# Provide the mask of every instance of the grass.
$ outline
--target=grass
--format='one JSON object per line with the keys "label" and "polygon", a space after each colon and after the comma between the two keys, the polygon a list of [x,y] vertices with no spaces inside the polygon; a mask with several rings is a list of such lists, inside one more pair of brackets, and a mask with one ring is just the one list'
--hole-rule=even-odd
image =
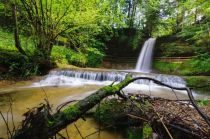
{"label": "grass", "polygon": [[194,90],[198,91],[197,92],[210,94],[210,76],[185,76],[184,79],[186,80],[187,84],[187,86],[195,88]]}
{"label": "grass", "polygon": [[[82,54],[80,52],[79,54],[76,52],[69,49],[64,46],[59,46],[55,45],[52,50],[51,56],[53,60],[60,64],[69,64],[68,61],[67,55],[77,55],[73,57],[75,57],[80,58]],[[7,30],[0,29],[0,50],[5,52],[11,52],[19,54],[18,50],[16,49],[15,44],[14,37],[12,32],[8,32]],[[33,41],[29,38],[22,36],[20,36],[21,44],[22,48],[29,54],[33,54],[33,53],[35,49]],[[82,62],[81,59],[80,61]]]}
{"label": "grass", "polygon": [[[25,51],[29,57],[25,57],[20,54],[16,48],[13,33],[6,30],[4,30],[0,28],[0,73],[2,77],[2,72],[3,70],[3,74],[11,74],[11,76],[17,76],[19,75],[24,76],[26,75],[30,77],[31,73],[36,75],[38,72],[41,73],[39,70],[39,65],[34,58],[37,55],[33,55],[35,54],[35,47],[34,43],[32,39],[25,36],[20,35],[21,46]],[[65,46],[62,46],[54,45],[51,54],[52,63],[55,63],[57,66],[68,67],[72,65],[82,67],[96,67],[100,65],[103,59],[104,54],[99,50],[95,48],[91,47],[86,47],[78,51],[75,51]],[[13,74],[10,73],[15,73]]]}
{"label": "grass", "polygon": [[159,72],[167,74],[176,74],[176,75],[180,74],[180,71],[179,70],[182,64],[181,62],[166,62],[158,60],[155,60],[153,63],[153,68]]}
{"label": "grass", "polygon": [[[6,30],[4,30],[0,28],[0,49],[6,51],[17,51],[16,46],[15,48],[15,43],[13,33]],[[21,44],[21,45],[26,52],[32,53],[34,51],[34,47],[32,46],[34,46],[32,40],[29,38],[23,37],[25,36],[20,36]]]}
{"label": "grass", "polygon": [[198,57],[181,62],[167,62],[159,60],[155,60],[153,63],[153,67],[156,71],[167,74],[173,74],[183,76],[196,76],[194,75],[202,76],[200,75],[210,76],[210,56],[208,56],[205,58],[198,58],[201,56],[198,56]]}
{"label": "grass", "polygon": [[[157,60],[155,60],[153,64],[153,68],[162,73],[168,74],[172,74],[176,75],[181,76],[186,80],[187,84],[187,86],[195,88],[194,90],[198,91],[197,92],[210,94],[210,78],[209,74],[210,68],[208,63],[207,65],[208,58],[206,61],[206,59],[202,61],[200,60],[192,59],[187,61],[181,62],[165,62]],[[203,86],[205,87],[200,87]],[[195,76],[196,75],[198,76]],[[207,76],[204,76],[205,75]]]}

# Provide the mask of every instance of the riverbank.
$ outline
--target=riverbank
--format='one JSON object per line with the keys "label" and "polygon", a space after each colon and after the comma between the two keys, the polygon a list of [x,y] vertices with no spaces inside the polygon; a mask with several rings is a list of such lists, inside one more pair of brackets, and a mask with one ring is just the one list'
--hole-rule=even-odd
{"label": "riverbank", "polygon": [[194,59],[182,60],[182,59],[174,61],[170,61],[170,59],[169,57],[167,61],[157,60],[155,60],[153,64],[154,71],[158,73],[168,74],[172,74],[183,77],[186,81],[187,82],[187,86],[195,88],[197,92],[210,94],[210,78],[209,74],[210,74],[209,70],[210,70],[208,59],[204,59],[203,61],[195,58]]}
{"label": "riverbank", "polygon": [[[22,120],[22,118],[20,115],[26,111],[28,107],[34,107],[43,102],[43,100],[46,96],[52,106],[53,103],[53,111],[60,104],[62,104],[68,101],[76,100],[80,100],[87,96],[91,94],[100,88],[100,86],[92,85],[83,85],[81,86],[63,86],[41,87],[21,88],[18,90],[14,90],[9,93],[1,95],[0,98],[1,100],[8,96],[7,102],[7,106],[6,104],[0,105],[1,110],[6,114],[9,106],[9,97],[12,98],[16,108],[13,112],[15,119],[15,123]],[[92,130],[92,128],[100,127],[103,128],[108,126],[102,125],[108,120],[112,120],[116,121],[110,125],[114,125],[114,130],[117,126],[118,121],[120,121],[120,117],[127,117],[119,124],[125,124],[125,128],[129,128],[134,129],[132,125],[139,125],[139,119],[134,119],[136,117],[128,116],[123,105],[119,105],[119,101],[124,101],[124,99],[121,99],[114,101],[117,102],[115,107],[109,104],[109,99],[104,100],[108,104],[101,103],[100,107],[96,106],[99,111],[95,114],[95,118],[99,119],[99,123],[95,123],[95,121],[86,117],[85,118],[87,121],[80,120],[75,123],[84,137],[98,130]],[[162,117],[165,113],[171,111],[174,115],[178,115],[184,118],[186,113],[181,113],[184,115],[180,115],[180,110],[175,111],[174,107],[177,106],[178,100],[171,101],[163,99],[155,99],[152,97],[148,100],[153,102],[154,109],[159,110]],[[127,101],[130,105],[127,106],[128,110],[131,108],[134,111],[128,114],[135,114],[137,115],[142,114],[141,111],[138,114],[134,113],[140,111],[135,111],[140,107],[144,108],[143,110],[149,109],[151,107],[150,102],[145,99],[149,98],[142,94],[140,96],[139,93],[135,95],[128,98],[133,101]],[[126,133],[120,134],[122,133],[116,130],[115,134],[114,134],[108,130],[102,130],[100,137],[105,139],[111,136],[110,138],[122,139]],[[75,139],[80,138],[77,130],[76,134],[72,134],[76,129],[74,124],[68,126],[67,131],[70,135],[74,136]],[[144,130],[148,130],[149,135],[150,137],[152,133],[151,126],[144,125]],[[139,99],[140,101],[139,105],[137,107],[133,109],[134,101]],[[174,94],[169,89],[167,94],[172,96],[175,98]],[[195,117],[195,112],[193,108],[192,111],[187,111]],[[0,131],[0,135],[6,135],[6,131],[2,130],[4,131]],[[154,91],[151,86],[150,90],[147,86],[149,90],[155,94],[158,92],[153,92]],[[0,119],[0,124],[1,129],[7,129],[3,127],[1,127],[3,124]],[[130,132],[129,135],[132,136],[137,132]],[[87,131],[86,123],[90,129]],[[60,132],[66,136],[66,130],[65,132]],[[184,106],[182,100],[180,106]],[[148,111],[148,115],[151,114],[151,111]],[[178,95],[178,97],[184,99],[184,98]],[[109,135],[103,135],[104,132]],[[188,110],[192,107],[188,106]],[[172,107],[165,107],[166,105]],[[157,124],[150,124],[154,126]],[[160,92],[164,92],[161,89]],[[162,108],[160,106],[162,102]],[[100,122],[100,119],[104,121]],[[164,123],[168,123],[165,120]],[[74,83],[76,80],[74,78]],[[144,92],[143,90],[139,92]],[[169,121],[174,121],[173,119]],[[94,136],[91,135],[90,138]],[[5,101],[0,101],[0,102],[4,102]],[[128,136],[125,137],[128,138]]]}

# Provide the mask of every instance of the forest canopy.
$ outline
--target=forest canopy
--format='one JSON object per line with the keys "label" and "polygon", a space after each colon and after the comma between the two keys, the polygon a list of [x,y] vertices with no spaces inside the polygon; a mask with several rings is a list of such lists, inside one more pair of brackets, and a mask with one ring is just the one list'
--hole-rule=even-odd
{"label": "forest canopy", "polygon": [[[52,67],[56,61],[62,63],[67,63],[84,67],[94,67],[100,65],[106,52],[106,49],[109,48],[109,41],[114,39],[119,45],[126,43],[131,49],[135,49],[147,38],[152,37],[175,36],[184,40],[190,44],[197,53],[205,52],[210,53],[209,37],[210,31],[209,27],[210,13],[210,1],[202,0],[116,0],[33,0],[4,0],[0,2],[0,24],[3,36],[5,30],[13,32],[15,37],[14,48],[9,47],[4,45],[3,49],[17,49],[21,58],[22,56],[30,63],[27,67],[34,69],[44,69],[48,67]],[[22,65],[20,63],[17,67]]]}

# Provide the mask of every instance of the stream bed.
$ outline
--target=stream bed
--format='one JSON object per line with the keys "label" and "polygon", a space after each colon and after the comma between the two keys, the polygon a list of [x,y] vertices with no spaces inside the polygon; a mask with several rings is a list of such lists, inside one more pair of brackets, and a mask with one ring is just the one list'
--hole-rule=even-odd
{"label": "stream bed", "polygon": [[[47,98],[52,106],[54,111],[58,105],[70,100],[80,100],[89,95],[98,89],[113,82],[108,80],[104,81],[96,81],[60,75],[55,76],[46,76],[39,81],[29,81],[20,83],[20,82],[0,86],[0,109],[6,119],[8,119],[10,128],[12,128],[12,115],[8,112],[10,105],[10,100],[12,100],[13,120],[14,118],[15,127],[17,127],[24,118],[22,115],[30,108],[34,107],[44,102],[44,99]],[[127,93],[143,93],[149,95],[167,98],[170,99],[176,99],[176,97],[173,90],[164,87],[147,84],[131,84],[123,90]],[[83,137],[84,137],[98,130],[99,126],[92,118],[87,118],[86,122],[80,119],[75,123],[79,129]],[[104,130],[100,132],[100,136],[98,133],[89,136],[89,138],[94,139],[123,139],[125,138],[123,134],[116,131]],[[69,136],[74,139],[81,139],[80,135],[73,124],[67,127]],[[0,118],[0,137],[6,138],[7,134],[6,127],[2,118]],[[176,92],[178,99],[188,99],[186,92]],[[197,98],[201,98],[206,97],[200,95],[194,94]],[[65,135],[67,131],[60,131]]]}

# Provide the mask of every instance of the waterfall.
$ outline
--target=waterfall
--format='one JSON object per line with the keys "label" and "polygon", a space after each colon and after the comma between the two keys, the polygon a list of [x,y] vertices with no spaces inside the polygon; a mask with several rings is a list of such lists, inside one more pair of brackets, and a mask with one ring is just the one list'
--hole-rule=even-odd
{"label": "waterfall", "polygon": [[[87,84],[94,85],[107,85],[112,83],[113,82],[119,82],[123,80],[128,72],[120,71],[100,71],[76,70],[53,70],[42,80],[33,84],[32,86],[36,87],[37,86],[63,86],[61,85],[74,86]],[[133,74],[132,72],[133,77],[140,77],[138,76],[146,77],[150,77],[158,80],[164,83],[175,86],[180,87],[184,87],[186,83],[185,82],[181,77],[169,75],[155,74],[139,74],[134,72]],[[146,85],[151,84],[155,85],[154,83],[150,82],[147,80],[139,80],[134,82],[136,83],[134,84],[144,84]]]}
{"label": "waterfall", "polygon": [[137,71],[146,72],[150,72],[151,70],[152,59],[153,51],[153,47],[154,49],[156,39],[154,38],[149,38],[144,44],[141,50],[136,66],[135,70]]}

